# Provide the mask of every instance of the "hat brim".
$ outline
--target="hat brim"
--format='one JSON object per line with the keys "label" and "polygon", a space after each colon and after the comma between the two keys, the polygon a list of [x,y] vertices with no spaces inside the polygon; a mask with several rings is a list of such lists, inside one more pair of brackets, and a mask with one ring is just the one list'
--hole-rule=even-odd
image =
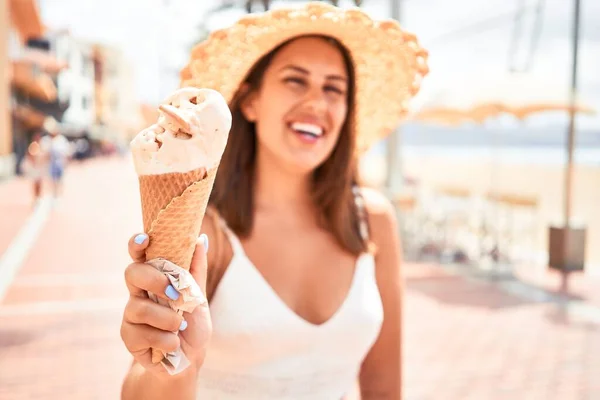
{"label": "hat brim", "polygon": [[312,2],[301,8],[272,10],[261,14],[249,14],[229,28],[215,31],[203,42],[195,46],[191,53],[189,64],[181,72],[181,85],[211,88],[218,91],[230,102],[251,69],[259,59],[281,44],[296,37],[310,35],[324,35],[338,40],[349,52],[355,69],[356,85],[354,119],[358,149],[362,151],[389,134],[407,113],[409,100],[419,91],[421,79],[427,74],[427,52],[420,47],[414,35],[403,31],[397,21],[389,20],[376,22],[358,8],[344,10],[321,2]]}

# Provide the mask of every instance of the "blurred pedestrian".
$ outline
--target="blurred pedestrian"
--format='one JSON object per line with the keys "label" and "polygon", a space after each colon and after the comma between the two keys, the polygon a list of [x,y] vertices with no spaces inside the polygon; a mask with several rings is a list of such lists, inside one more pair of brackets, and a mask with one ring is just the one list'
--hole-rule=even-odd
{"label": "blurred pedestrian", "polygon": [[72,153],[70,144],[66,137],[59,132],[59,126],[55,119],[50,117],[44,122],[44,129],[49,133],[41,139],[41,145],[42,149],[46,155],[48,164],[48,171],[51,182],[52,192],[55,198],[59,198],[62,193],[63,177],[65,168]]}
{"label": "blurred pedestrian", "polygon": [[41,132],[36,132],[33,136],[26,153],[23,165],[23,169],[26,176],[32,180],[33,187],[34,206],[42,195],[42,185],[44,174],[47,168],[46,156],[41,145],[41,140],[42,136]]}

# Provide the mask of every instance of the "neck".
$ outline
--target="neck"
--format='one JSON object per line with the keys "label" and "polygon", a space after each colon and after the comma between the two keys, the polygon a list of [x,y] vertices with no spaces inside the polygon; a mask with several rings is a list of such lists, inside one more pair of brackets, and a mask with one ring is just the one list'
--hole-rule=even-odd
{"label": "neck", "polygon": [[303,209],[310,208],[312,204],[310,196],[310,174],[301,174],[284,168],[257,154],[256,164],[255,189],[255,206],[259,209],[278,209],[285,208],[289,210],[290,208]]}

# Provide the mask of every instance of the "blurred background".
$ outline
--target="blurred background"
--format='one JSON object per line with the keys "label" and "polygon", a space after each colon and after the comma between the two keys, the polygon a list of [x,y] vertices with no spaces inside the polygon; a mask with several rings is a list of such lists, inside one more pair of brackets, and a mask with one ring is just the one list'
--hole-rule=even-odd
{"label": "blurred background", "polygon": [[[362,182],[385,192],[397,208],[403,242],[406,281],[404,382],[406,399],[600,399],[600,114],[600,2],[593,0],[330,0],[341,7],[360,7],[376,18],[396,18],[429,52],[430,71],[408,115],[390,138],[377,144],[360,160]],[[0,0],[0,327],[0,399],[60,398],[87,399],[115,399],[130,361],[117,333],[126,296],[121,274],[128,262],[125,245],[130,235],[141,229],[137,181],[127,148],[130,138],[157,118],[156,106],[179,84],[179,70],[186,64],[190,49],[214,30],[228,25],[246,13],[306,3],[302,1],[171,0]],[[66,139],[61,151],[67,163],[62,189],[51,186],[37,157],[50,138],[58,136]]]}

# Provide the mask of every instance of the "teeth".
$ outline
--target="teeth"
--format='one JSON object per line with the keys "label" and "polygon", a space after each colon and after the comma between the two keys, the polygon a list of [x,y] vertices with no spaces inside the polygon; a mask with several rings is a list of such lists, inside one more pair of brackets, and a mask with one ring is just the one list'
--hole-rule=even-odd
{"label": "teeth", "polygon": [[312,124],[308,123],[304,123],[296,122],[291,124],[292,129],[303,132],[309,133],[316,136],[322,136],[323,134],[323,129],[319,126]]}

